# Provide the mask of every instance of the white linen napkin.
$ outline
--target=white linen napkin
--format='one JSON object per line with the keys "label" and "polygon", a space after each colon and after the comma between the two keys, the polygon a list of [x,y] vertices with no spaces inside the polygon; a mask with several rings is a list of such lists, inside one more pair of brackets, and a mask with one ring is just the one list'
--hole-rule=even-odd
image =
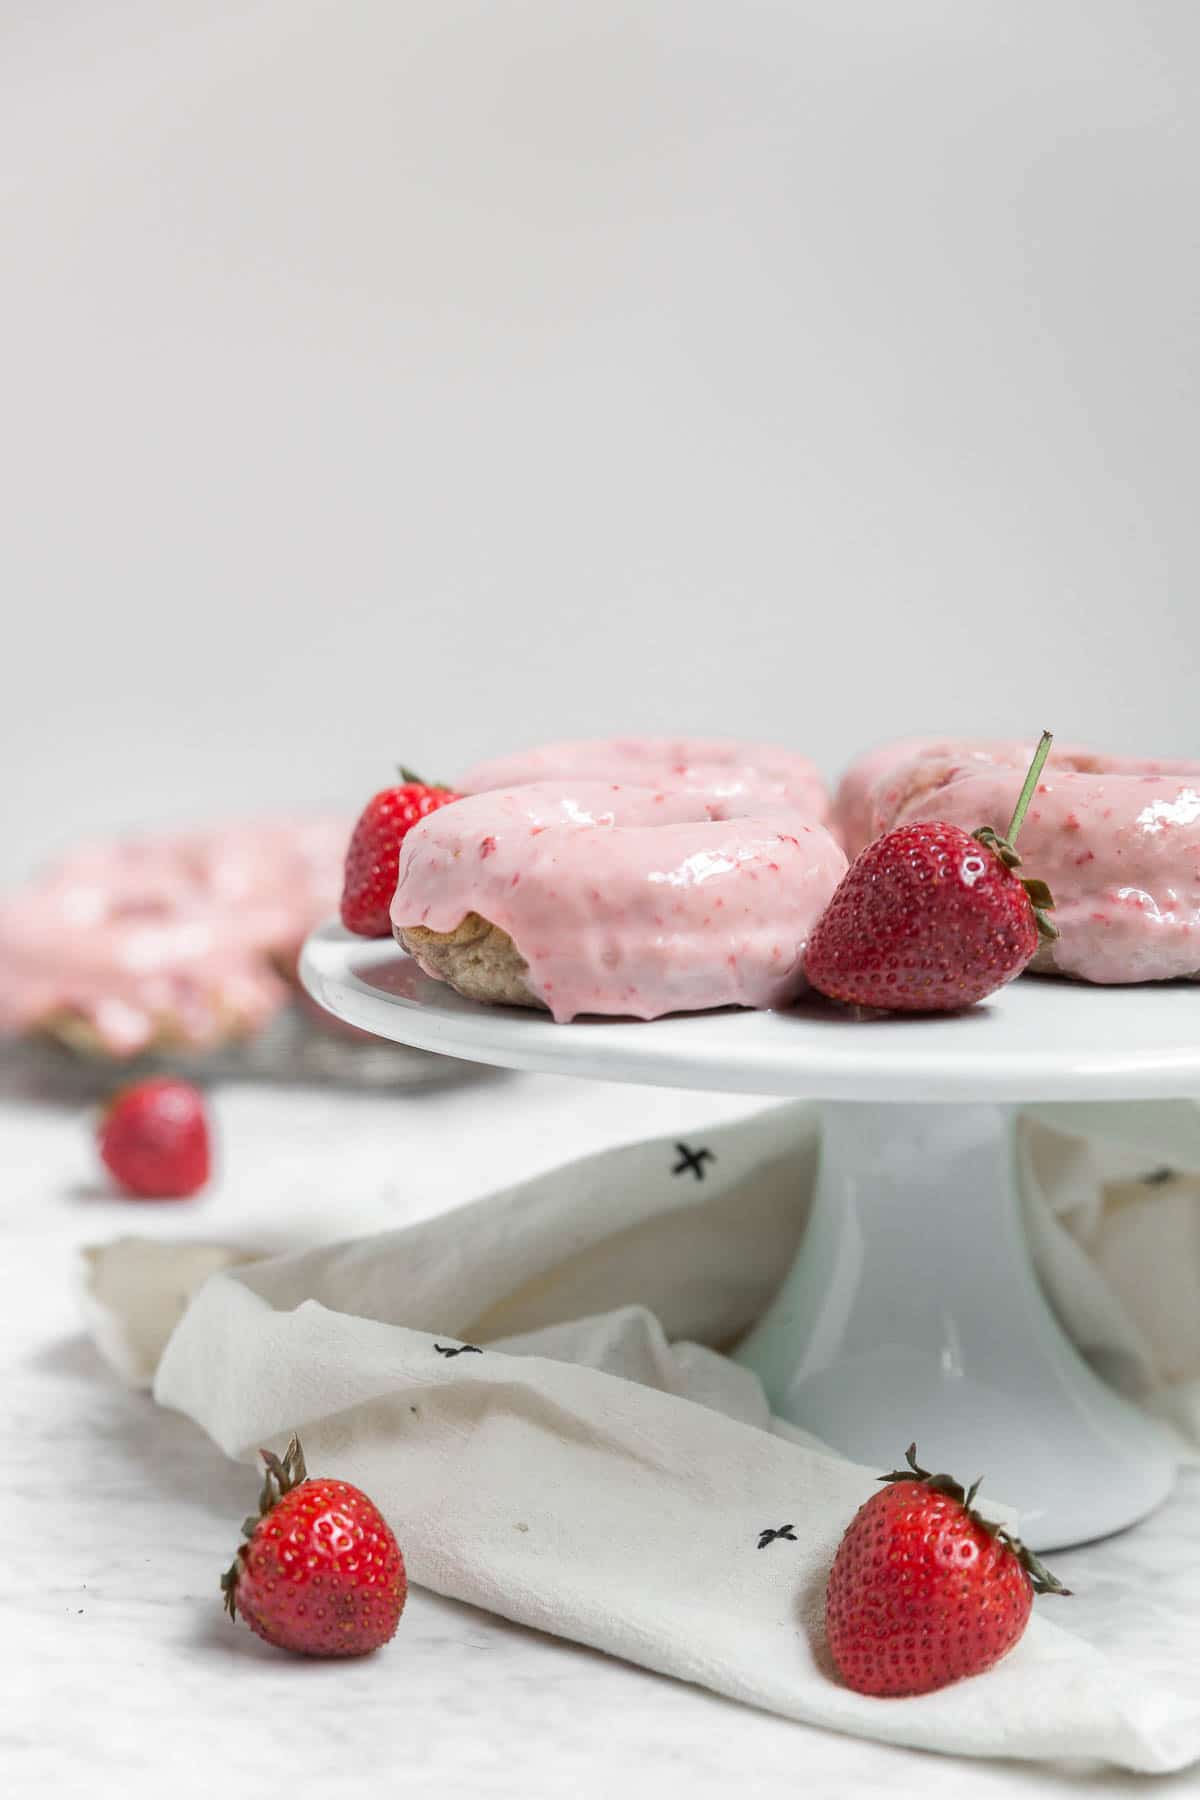
{"label": "white linen napkin", "polygon": [[[815,1109],[789,1105],[704,1134],[703,1182],[678,1178],[681,1147],[660,1139],[605,1152],[408,1228],[254,1261],[249,1246],[121,1242],[87,1253],[86,1302],[95,1340],[128,1380],[153,1383],[157,1400],[194,1418],[228,1455],[247,1461],[299,1430],[311,1467],[358,1483],[393,1522],[416,1583],[794,1718],[899,1744],[981,1756],[1100,1759],[1144,1772],[1176,1769],[1200,1757],[1200,1695],[1186,1656],[1102,1649],[1071,1630],[1069,1612],[1042,1600],[1018,1649],[987,1676],[926,1696],[878,1702],[838,1684],[822,1641],[823,1580],[843,1528],[876,1480],[771,1416],[757,1379],[721,1354],[763,1310],[804,1226],[796,1197],[813,1179],[818,1125]],[[1039,1270],[1061,1318],[1104,1373],[1200,1439],[1200,1182],[1180,1171],[1200,1171],[1200,1114],[1187,1102],[1155,1106],[1032,1109],[1021,1126],[1023,1179]]]}

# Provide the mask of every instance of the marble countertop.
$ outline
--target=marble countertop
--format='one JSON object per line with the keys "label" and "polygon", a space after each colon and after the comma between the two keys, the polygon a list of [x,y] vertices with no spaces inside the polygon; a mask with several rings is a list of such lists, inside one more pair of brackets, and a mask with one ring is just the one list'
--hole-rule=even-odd
{"label": "marble countertop", "polygon": [[[1145,1779],[1103,1771],[961,1761],[879,1747],[788,1723],[421,1591],[413,1591],[396,1641],[384,1654],[352,1664],[310,1664],[281,1656],[223,1618],[217,1585],[250,1502],[246,1470],[229,1464],[194,1427],[120,1386],[83,1335],[73,1276],[77,1248],[126,1233],[280,1244],[409,1220],[609,1142],[745,1115],[758,1101],[499,1073],[396,1097],[245,1084],[222,1086],[213,1096],[223,1145],[220,1179],[201,1201],[148,1207],[112,1198],[97,1175],[84,1106],[48,1091],[10,1058],[0,1074],[0,1364],[5,1372],[1,1475],[7,1628],[0,1637],[0,1791],[10,1800],[43,1794],[261,1794],[311,1781],[320,1795],[511,1796],[513,1800],[598,1800],[625,1787],[666,1800],[726,1795],[950,1798],[1200,1793],[1200,1774]],[[1191,1471],[1158,1517],[1107,1545],[1055,1559],[1078,1590],[1133,1578],[1162,1583],[1185,1541],[1190,1567],[1200,1558],[1200,1471]]]}

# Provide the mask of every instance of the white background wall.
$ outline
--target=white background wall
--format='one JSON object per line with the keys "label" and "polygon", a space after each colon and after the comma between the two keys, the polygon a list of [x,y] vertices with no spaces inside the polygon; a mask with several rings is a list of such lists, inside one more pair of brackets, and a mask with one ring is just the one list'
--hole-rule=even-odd
{"label": "white background wall", "polygon": [[675,727],[777,736],[836,766],[859,744],[912,729],[1057,730],[1122,748],[1200,753],[1197,459],[1200,281],[1200,8],[1186,0],[245,0],[8,0],[0,9],[0,426],[8,453],[0,525],[5,627],[0,874],[14,875],[83,828],[360,797],[400,758],[447,775],[481,752],[561,734]]}

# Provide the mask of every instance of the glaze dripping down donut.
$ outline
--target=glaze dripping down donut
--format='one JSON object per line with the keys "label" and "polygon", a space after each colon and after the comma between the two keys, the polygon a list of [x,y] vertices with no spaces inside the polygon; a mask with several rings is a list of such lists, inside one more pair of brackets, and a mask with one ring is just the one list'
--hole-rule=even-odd
{"label": "glaze dripping down donut", "polygon": [[587,1013],[653,1018],[669,1013],[729,1005],[765,1007],[789,1003],[803,987],[802,961],[808,935],[847,867],[842,852],[822,826],[796,812],[743,813],[744,802],[604,782],[548,782],[476,794],[423,819],[404,840],[391,916],[396,937],[428,972],[476,998],[544,1007],[560,1022]]}

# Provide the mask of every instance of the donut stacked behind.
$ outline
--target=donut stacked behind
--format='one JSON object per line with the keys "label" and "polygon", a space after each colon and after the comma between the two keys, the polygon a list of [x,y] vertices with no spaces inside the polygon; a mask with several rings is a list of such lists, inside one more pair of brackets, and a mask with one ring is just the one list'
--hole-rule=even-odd
{"label": "donut stacked behind", "polygon": [[[1054,895],[1058,941],[1040,947],[1032,968],[1105,985],[1200,976],[1200,762],[1122,758],[1071,746],[1053,749],[1022,827],[1019,844],[1025,872],[1047,881]],[[910,740],[869,754],[849,769],[838,790],[836,812],[842,836],[851,856],[873,837],[897,825],[936,818],[972,830],[986,823],[1005,830],[1033,750],[1033,744]]]}
{"label": "donut stacked behind", "polygon": [[802,959],[808,935],[845,870],[845,858],[831,836],[810,818],[780,810],[762,815],[739,800],[706,799],[685,791],[630,787],[614,782],[545,782],[477,794],[421,820],[404,841],[391,917],[396,936],[426,970],[473,998],[545,1007],[560,1023],[583,1013],[648,1017],[727,1005],[762,1007],[786,1004],[803,988]]}
{"label": "donut stacked behind", "polygon": [[743,802],[760,814],[783,806],[821,824],[826,821],[830,803],[823,778],[811,760],[778,746],[735,740],[655,737],[579,740],[551,744],[477,765],[458,784],[460,791],[469,794],[545,781],[564,780],[611,781],[625,786],[669,788],[721,803]]}
{"label": "donut stacked behind", "polygon": [[895,819],[903,799],[912,796],[923,781],[935,785],[943,779],[947,766],[963,767],[1019,764],[1026,768],[1033,753],[1016,740],[979,740],[971,742],[913,737],[884,744],[856,758],[839,780],[833,803],[833,827],[851,860]]}

